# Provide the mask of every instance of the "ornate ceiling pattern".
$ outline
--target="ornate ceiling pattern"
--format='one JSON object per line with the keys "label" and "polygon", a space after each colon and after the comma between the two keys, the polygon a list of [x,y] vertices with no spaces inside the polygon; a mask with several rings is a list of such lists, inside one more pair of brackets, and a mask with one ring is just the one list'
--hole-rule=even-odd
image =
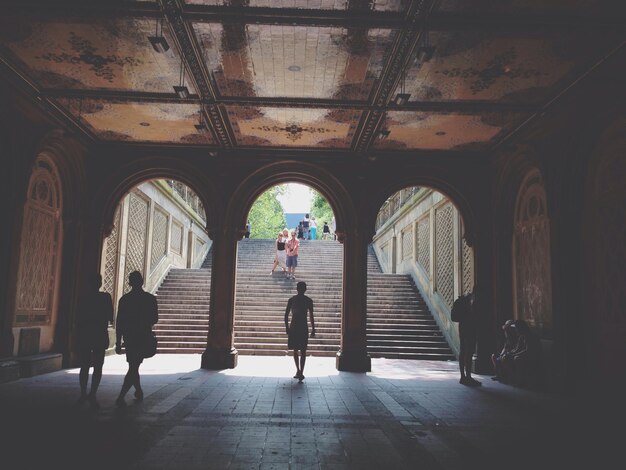
{"label": "ornate ceiling pattern", "polygon": [[336,0],[191,0],[131,1],[18,0],[5,2],[0,20],[0,72],[21,79],[35,96],[94,141],[144,143],[153,145],[204,146],[213,151],[223,148],[270,151],[316,150],[341,153],[436,152],[483,152],[501,143],[612,52],[624,46],[623,17],[618,0]]}

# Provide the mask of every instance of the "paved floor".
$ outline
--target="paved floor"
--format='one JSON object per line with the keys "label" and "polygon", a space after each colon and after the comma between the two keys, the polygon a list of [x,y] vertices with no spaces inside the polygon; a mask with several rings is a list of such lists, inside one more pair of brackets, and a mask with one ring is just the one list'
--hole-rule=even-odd
{"label": "paved floor", "polygon": [[291,357],[240,357],[237,369],[224,371],[199,370],[200,355],[160,355],[145,361],[140,370],[146,399],[136,403],[129,392],[127,408],[116,408],[114,402],[127,367],[123,356],[107,356],[99,397],[101,408],[95,412],[85,405],[78,405],[78,370],[70,369],[0,385],[2,462],[13,462],[4,468],[46,468],[233,469],[379,469],[568,468],[624,468],[607,464],[612,448],[608,426],[612,418],[598,402],[587,408],[574,399],[516,389],[477,375],[484,385],[475,389],[458,384],[457,363],[372,359],[372,373],[364,374],[337,372],[332,359],[311,357],[307,362],[303,384],[292,378],[294,369]]}

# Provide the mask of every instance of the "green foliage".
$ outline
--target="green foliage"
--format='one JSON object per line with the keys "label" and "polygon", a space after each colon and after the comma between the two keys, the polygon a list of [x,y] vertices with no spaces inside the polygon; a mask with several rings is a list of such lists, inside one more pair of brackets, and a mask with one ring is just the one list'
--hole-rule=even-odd
{"label": "green foliage", "polygon": [[284,192],[283,186],[276,186],[266,191],[256,200],[252,206],[248,216],[251,226],[251,233],[250,238],[265,239],[275,239],[278,232],[282,230],[286,225],[285,219],[282,206],[276,196]]}
{"label": "green foliage", "polygon": [[324,197],[316,191],[313,191],[313,195],[311,211],[311,216],[315,218],[317,229],[317,239],[321,239],[323,234],[323,225],[325,221],[331,226],[331,221],[334,215],[333,210]]}

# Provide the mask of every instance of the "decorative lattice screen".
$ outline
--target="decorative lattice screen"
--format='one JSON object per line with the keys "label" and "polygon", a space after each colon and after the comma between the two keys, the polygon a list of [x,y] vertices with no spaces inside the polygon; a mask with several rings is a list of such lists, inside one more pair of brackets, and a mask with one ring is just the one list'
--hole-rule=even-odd
{"label": "decorative lattice screen", "polygon": [[17,293],[15,305],[15,321],[19,324],[37,322],[48,322],[51,318],[55,292],[57,265],[59,258],[60,212],[60,189],[55,171],[44,157],[37,159],[29,185],[27,200],[24,211],[17,280]]}
{"label": "decorative lattice screen", "polygon": [[462,245],[462,289],[463,295],[472,291],[474,282],[473,271],[473,250],[466,242],[463,238]]}
{"label": "decorative lattice screen", "polygon": [[103,287],[104,291],[110,293],[114,300],[116,297],[115,293],[119,256],[119,234],[121,218],[121,203],[117,208],[113,219],[114,225],[110,235],[107,238],[105,242],[105,254],[103,276]]}
{"label": "decorative lattice screen", "polygon": [[402,231],[402,258],[404,259],[412,256],[413,252],[413,232],[412,225],[406,229]]}
{"label": "decorative lattice screen", "polygon": [[522,184],[518,198],[515,217],[514,252],[516,299],[516,310],[519,317],[524,319],[532,326],[541,330],[551,328],[551,277],[549,220],[547,216],[547,209],[546,196],[541,177],[538,171],[534,169]]}
{"label": "decorative lattice screen", "polygon": [[46,212],[34,207],[30,207],[26,210],[23,230],[22,247],[18,285],[18,291],[17,308],[20,313],[32,313],[39,312],[45,314],[49,313],[50,288],[53,275],[53,268],[55,233],[55,223],[53,214]]}
{"label": "decorative lattice screen", "polygon": [[195,247],[194,256],[194,261],[198,261],[203,252],[205,244],[205,242],[201,239],[196,237]]}
{"label": "decorative lattice screen", "polygon": [[453,232],[453,209],[452,204],[448,203],[437,209],[435,215],[435,251],[436,255],[435,272],[435,277],[436,289],[447,305],[451,307],[454,300],[454,255]]}
{"label": "decorative lattice screen", "polygon": [[168,217],[164,211],[157,207],[154,209],[152,239],[151,262],[151,270],[155,268],[158,263],[167,255],[167,239]]}
{"label": "decorative lattice screen", "polygon": [[126,264],[125,262],[125,287],[124,292],[128,292],[130,288],[127,283],[128,274],[136,270],[140,272],[144,275],[146,239],[147,238],[148,214],[149,207],[147,201],[135,193],[131,193],[129,201],[129,211],[127,235]]}
{"label": "decorative lattice screen", "polygon": [[179,254],[183,253],[182,252],[183,230],[183,225],[175,219],[172,219],[171,231],[170,242],[170,246],[171,250]]}
{"label": "decorative lattice screen", "polygon": [[418,262],[429,276],[431,275],[430,270],[430,216],[427,216],[418,221],[417,228],[417,260]]}
{"label": "decorative lattice screen", "polygon": [[[382,259],[381,266],[382,268],[383,266],[386,268],[388,267],[389,253],[389,243],[387,242],[381,246]],[[384,268],[383,271],[385,270]]]}

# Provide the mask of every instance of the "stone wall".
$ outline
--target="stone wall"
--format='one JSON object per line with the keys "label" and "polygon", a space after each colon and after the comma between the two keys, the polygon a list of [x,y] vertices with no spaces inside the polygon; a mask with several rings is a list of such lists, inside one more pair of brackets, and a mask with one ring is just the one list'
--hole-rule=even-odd
{"label": "stone wall", "polygon": [[470,292],[474,283],[473,250],[463,240],[463,222],[458,211],[450,200],[440,193],[427,188],[422,188],[416,191],[408,192],[409,198],[400,198],[400,203],[394,205],[395,212],[385,215],[385,222],[379,226],[373,240],[373,246],[384,272],[410,274],[455,353],[459,352],[458,325],[450,321],[450,310],[453,302],[460,294]]}
{"label": "stone wall", "polygon": [[137,270],[144,274],[145,281],[144,288],[150,292],[155,292],[171,268],[199,268],[212,244],[205,230],[205,222],[171,187],[161,180],[154,180],[142,184],[125,196],[118,206],[115,214],[113,231],[105,240],[102,252],[101,271],[103,278],[103,290],[111,293],[117,307],[118,298],[129,290],[127,279],[130,272]]}

